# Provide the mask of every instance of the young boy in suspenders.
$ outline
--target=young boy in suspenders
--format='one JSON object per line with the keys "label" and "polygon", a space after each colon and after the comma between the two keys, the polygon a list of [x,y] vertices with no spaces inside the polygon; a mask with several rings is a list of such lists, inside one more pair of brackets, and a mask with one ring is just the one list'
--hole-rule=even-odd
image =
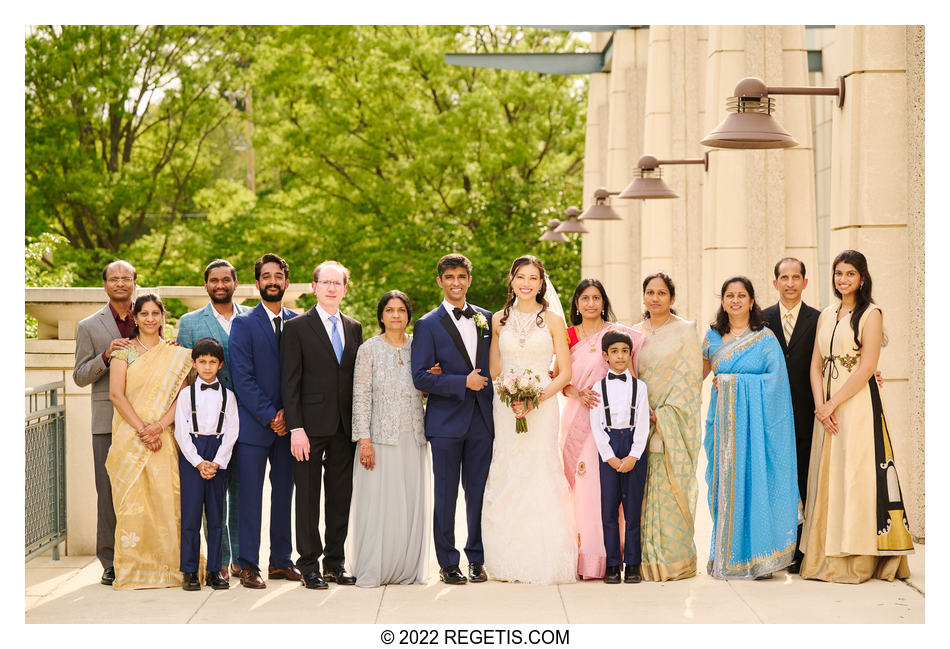
{"label": "young boy in suspenders", "polygon": [[[646,474],[646,444],[649,434],[649,409],[646,384],[632,376],[628,368],[632,346],[631,338],[623,332],[609,331],[602,337],[602,353],[609,366],[608,376],[591,388],[599,397],[598,405],[590,409],[591,428],[600,457],[601,509],[606,558],[605,583],[620,584],[621,557],[625,565],[623,582],[639,584],[641,556],[640,524]],[[619,509],[622,504],[624,515],[624,545],[622,558],[619,522]]]}
{"label": "young boy in suspenders", "polygon": [[205,583],[213,589],[227,589],[229,585],[216,568],[221,565],[222,512],[227,484],[227,467],[240,429],[235,395],[217,380],[216,375],[224,360],[223,346],[213,338],[207,337],[196,341],[192,351],[192,359],[198,375],[194,383],[179,394],[175,418],[175,437],[179,447],[180,496],[181,500],[181,544],[180,569],[184,574],[183,590],[201,590],[201,583],[198,575],[202,513],[207,521],[208,568]]}

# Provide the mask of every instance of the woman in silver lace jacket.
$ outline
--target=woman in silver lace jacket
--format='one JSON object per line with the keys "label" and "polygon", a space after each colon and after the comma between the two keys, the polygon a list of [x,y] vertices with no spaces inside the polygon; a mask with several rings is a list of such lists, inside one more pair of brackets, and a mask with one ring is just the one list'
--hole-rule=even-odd
{"label": "woman in silver lace jacket", "polygon": [[407,294],[393,290],[382,296],[376,312],[382,333],[361,344],[356,358],[353,391],[352,436],[357,443],[346,555],[358,586],[375,587],[384,584],[424,583],[426,579],[431,516],[429,455],[424,434],[423,411],[423,394],[414,388],[410,367],[412,337],[405,332],[411,317],[411,305]]}

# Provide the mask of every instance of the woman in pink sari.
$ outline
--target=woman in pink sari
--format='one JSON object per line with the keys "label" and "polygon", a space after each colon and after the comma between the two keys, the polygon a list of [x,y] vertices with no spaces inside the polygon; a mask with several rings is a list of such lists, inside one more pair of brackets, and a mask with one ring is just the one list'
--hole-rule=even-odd
{"label": "woman in pink sari", "polygon": [[590,389],[592,385],[606,376],[608,367],[601,350],[601,338],[610,329],[621,330],[631,337],[633,345],[630,370],[635,377],[639,351],[644,341],[644,334],[628,327],[612,322],[615,318],[603,286],[597,279],[583,279],[576,288],[571,302],[570,317],[572,326],[567,329],[572,368],[572,381],[562,392],[567,398],[561,414],[560,442],[565,475],[571,488],[578,533],[578,554],[577,573],[583,579],[599,579],[604,577],[606,559],[601,518],[599,467],[599,457],[590,426],[588,409],[597,404],[597,398]]}

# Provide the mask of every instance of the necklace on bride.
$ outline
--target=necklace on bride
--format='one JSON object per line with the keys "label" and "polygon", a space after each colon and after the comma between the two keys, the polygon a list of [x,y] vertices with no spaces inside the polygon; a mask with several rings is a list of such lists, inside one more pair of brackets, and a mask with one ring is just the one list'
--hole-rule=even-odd
{"label": "necklace on bride", "polygon": [[588,334],[586,330],[583,326],[583,324],[578,324],[576,328],[580,329],[581,335],[583,340],[589,341],[590,351],[592,353],[596,351],[596,341],[592,338],[603,330],[607,323],[601,320],[601,327],[596,331]]}
{"label": "necklace on bride", "polygon": [[508,321],[506,324],[511,326],[511,330],[518,338],[519,347],[526,348],[526,339],[536,321],[537,311],[530,314],[521,311],[516,307],[511,309]]}

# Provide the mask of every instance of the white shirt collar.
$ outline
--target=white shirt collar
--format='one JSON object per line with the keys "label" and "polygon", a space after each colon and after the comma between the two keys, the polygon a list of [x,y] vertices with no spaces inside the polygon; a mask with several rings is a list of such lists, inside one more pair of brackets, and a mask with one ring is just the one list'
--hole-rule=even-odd
{"label": "white shirt collar", "polygon": [[342,313],[338,310],[335,314],[331,314],[324,310],[319,303],[316,306],[317,311],[321,318],[322,322],[327,322],[331,315],[335,315],[339,323],[342,324]]}
{"label": "white shirt collar", "polygon": [[219,321],[230,322],[239,312],[237,303],[232,302],[232,313],[231,318],[227,318],[216,309],[214,308],[214,304],[210,301],[208,303],[215,318],[219,320]]}
{"label": "white shirt collar", "polygon": [[[456,307],[450,303],[445,298],[442,303],[442,304],[446,311],[454,318],[453,311]],[[464,310],[470,306],[468,302],[466,301],[462,308]]]}
{"label": "white shirt collar", "polygon": [[788,313],[793,313],[793,319],[797,321],[798,316],[800,312],[803,301],[799,300],[797,304],[791,309],[787,309],[780,301],[779,304],[780,311],[780,315],[783,321],[786,317]]}

